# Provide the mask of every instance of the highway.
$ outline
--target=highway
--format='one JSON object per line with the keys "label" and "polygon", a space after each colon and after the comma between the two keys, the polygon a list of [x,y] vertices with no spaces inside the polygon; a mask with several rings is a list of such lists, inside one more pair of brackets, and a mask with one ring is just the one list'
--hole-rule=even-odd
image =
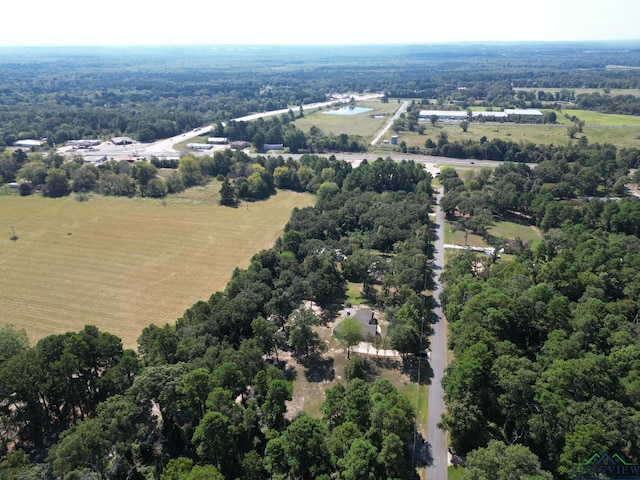
{"label": "highway", "polygon": [[[138,158],[148,158],[154,156],[161,158],[177,158],[184,153],[175,149],[174,145],[211,132],[212,126],[203,126],[203,127],[179,134],[169,138],[158,140],[152,143],[141,143],[137,142],[127,145],[114,145],[109,142],[103,142],[100,146],[85,150],[74,150],[70,147],[61,147],[56,151],[61,154],[76,153],[82,155],[88,161],[105,157],[116,160]],[[369,100],[379,98],[383,95],[375,92],[375,94],[349,94],[323,102],[302,105],[303,110],[310,110],[339,103],[349,103],[352,97],[355,101]],[[287,113],[290,109],[297,113],[299,106],[252,114],[232,119],[231,121],[249,121],[271,116]],[[215,145],[211,150],[200,151],[199,154],[209,154],[216,149]],[[228,146],[216,146],[220,148],[228,148]]]}

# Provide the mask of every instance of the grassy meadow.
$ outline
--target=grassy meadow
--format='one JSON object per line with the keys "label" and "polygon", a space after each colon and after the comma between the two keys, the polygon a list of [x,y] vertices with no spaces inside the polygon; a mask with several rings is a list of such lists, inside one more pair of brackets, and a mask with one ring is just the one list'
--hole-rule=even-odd
{"label": "grassy meadow", "polygon": [[[192,304],[224,289],[234,268],[248,266],[251,257],[260,250],[270,247],[281,234],[293,208],[313,205],[311,195],[282,191],[267,201],[245,204],[236,209],[217,206],[219,183],[213,181],[209,186],[192,188],[179,195],[167,197],[165,207],[160,200],[92,196],[87,202],[78,202],[73,196],[57,199],[0,194],[0,224],[5,232],[0,237],[0,321],[26,330],[32,343],[49,334],[80,330],[85,324],[93,324],[122,338],[124,345],[133,348],[142,329],[149,324],[173,323]],[[11,224],[19,240],[12,242]]]}
{"label": "grassy meadow", "polygon": [[[489,139],[498,138],[507,141],[543,144],[566,145],[570,140],[567,134],[567,128],[573,123],[558,115],[558,121],[567,122],[554,125],[533,124],[493,123],[470,123],[467,132],[463,132],[460,126],[456,124],[443,124],[437,123],[434,127],[429,123],[424,134],[420,135],[415,132],[400,132],[398,141],[404,141],[408,147],[416,146],[424,149],[426,138],[431,138],[435,143],[441,131],[446,131],[449,141],[463,141],[468,140],[479,141],[483,136]],[[610,116],[614,117],[629,117],[633,120],[625,119],[626,125],[616,123],[624,120],[617,118],[609,119],[613,124],[590,123],[588,118],[596,118],[601,122],[607,120],[591,115],[582,117],[578,111],[566,111],[571,115],[575,115],[586,122],[583,132],[576,135],[576,139],[585,135],[590,143],[610,143],[619,148],[626,147],[640,148],[640,118],[627,116]],[[606,114],[596,114],[601,116]]]}
{"label": "grassy meadow", "polygon": [[305,112],[305,116],[300,119],[296,119],[295,123],[296,127],[308,133],[311,126],[315,126],[321,130],[326,134],[337,135],[344,133],[350,135],[359,135],[371,140],[375,134],[379,131],[397,110],[402,105],[393,100],[388,103],[383,103],[379,100],[374,100],[370,101],[360,101],[355,104],[359,107],[372,108],[373,110],[354,115],[336,115],[323,113],[334,108],[328,107],[309,113]]}

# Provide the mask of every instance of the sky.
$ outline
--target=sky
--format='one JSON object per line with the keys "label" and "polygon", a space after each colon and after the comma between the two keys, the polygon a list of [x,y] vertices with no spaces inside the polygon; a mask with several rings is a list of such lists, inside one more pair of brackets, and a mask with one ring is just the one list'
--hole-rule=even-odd
{"label": "sky", "polygon": [[405,0],[397,3],[360,0],[324,0],[313,2],[294,0],[191,0],[184,2],[173,1],[115,0],[88,3],[84,0],[33,0],[26,4],[12,0],[2,7],[3,20],[0,24],[0,46],[212,45],[230,44],[299,45],[442,43],[446,42],[640,40],[640,0]]}

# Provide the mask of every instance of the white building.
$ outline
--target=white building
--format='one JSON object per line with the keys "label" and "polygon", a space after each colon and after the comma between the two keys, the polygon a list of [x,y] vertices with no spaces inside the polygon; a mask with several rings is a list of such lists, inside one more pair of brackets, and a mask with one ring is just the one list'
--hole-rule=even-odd
{"label": "white building", "polygon": [[14,146],[21,147],[29,148],[36,147],[40,147],[44,145],[44,141],[40,140],[30,139],[22,139],[24,140],[19,140],[15,142],[14,141]]}
{"label": "white building", "polygon": [[[493,118],[495,119],[521,117],[542,117],[544,114],[538,110],[534,109],[504,109],[504,111],[471,111],[472,118],[476,118],[483,117],[488,119]],[[468,112],[460,110],[449,111],[445,110],[421,110],[419,114],[419,119],[424,121],[429,120],[434,115],[438,117],[438,120],[443,121],[447,120],[452,121],[460,121],[468,119]]]}
{"label": "white building", "polygon": [[213,146],[211,144],[195,143],[190,143],[185,146],[189,149],[196,150],[208,150],[212,149]]}

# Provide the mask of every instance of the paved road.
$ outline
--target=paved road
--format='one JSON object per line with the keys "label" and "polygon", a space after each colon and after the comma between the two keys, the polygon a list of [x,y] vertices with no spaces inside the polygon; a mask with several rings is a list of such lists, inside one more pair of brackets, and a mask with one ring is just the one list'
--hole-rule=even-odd
{"label": "paved road", "polygon": [[437,427],[442,415],[445,411],[444,396],[442,380],[446,363],[446,323],[440,304],[441,286],[439,282],[439,277],[444,267],[444,213],[439,206],[441,195],[440,190],[436,197],[437,201],[435,221],[434,257],[433,261],[435,278],[433,322],[433,333],[431,339],[430,365],[433,373],[429,390],[428,418],[427,427],[427,440],[429,445],[432,462],[427,468],[427,480],[447,480],[448,452],[445,432]]}
{"label": "paved road", "polygon": [[392,117],[385,125],[376,135],[370,145],[376,145],[392,125],[395,120],[399,118],[401,114],[405,111],[409,104],[409,101],[404,101]]}

